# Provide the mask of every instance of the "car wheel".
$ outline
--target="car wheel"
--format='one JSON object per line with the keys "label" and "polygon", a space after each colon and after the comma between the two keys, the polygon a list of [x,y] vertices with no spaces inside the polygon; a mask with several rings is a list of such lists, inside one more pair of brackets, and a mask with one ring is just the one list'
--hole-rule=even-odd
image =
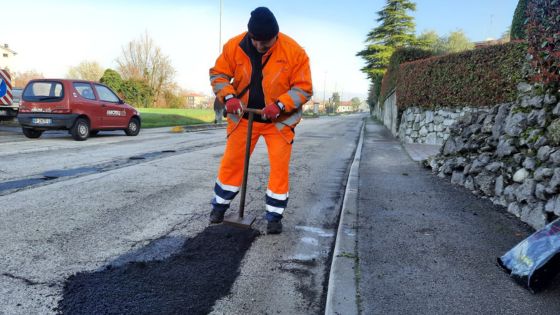
{"label": "car wheel", "polygon": [[99,132],[98,130],[91,130],[89,133],[90,136],[97,136]]}
{"label": "car wheel", "polygon": [[90,131],[90,129],[89,124],[87,120],[83,118],[78,118],[75,122],[71,130],[71,134],[74,139],[78,141],[82,141],[87,139],[89,135]]}
{"label": "car wheel", "polygon": [[22,130],[24,134],[27,138],[38,138],[42,135],[43,131],[33,129],[29,128],[22,128]]}
{"label": "car wheel", "polygon": [[140,122],[138,118],[133,118],[129,121],[127,129],[124,130],[127,136],[136,136],[139,134],[140,130]]}

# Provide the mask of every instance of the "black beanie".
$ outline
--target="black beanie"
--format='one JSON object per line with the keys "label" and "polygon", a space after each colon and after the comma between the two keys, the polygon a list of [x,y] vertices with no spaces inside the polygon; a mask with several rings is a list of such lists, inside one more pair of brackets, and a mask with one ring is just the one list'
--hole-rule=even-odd
{"label": "black beanie", "polygon": [[279,27],[277,22],[272,12],[268,8],[264,7],[259,7],[251,12],[251,17],[248,23],[248,30],[254,39],[260,41],[265,41],[269,40],[273,38],[277,35],[279,31]]}

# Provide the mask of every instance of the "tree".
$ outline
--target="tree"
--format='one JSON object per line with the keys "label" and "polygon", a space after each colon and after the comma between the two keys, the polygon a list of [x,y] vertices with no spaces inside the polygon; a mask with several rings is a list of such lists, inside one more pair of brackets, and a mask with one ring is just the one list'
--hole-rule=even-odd
{"label": "tree", "polygon": [[445,51],[451,53],[459,52],[472,49],[474,48],[474,44],[470,41],[462,30],[458,30],[450,33],[447,37],[445,41]]}
{"label": "tree", "polygon": [[122,78],[118,72],[112,69],[106,69],[103,75],[100,79],[100,82],[106,85],[118,93],[121,94],[122,86],[123,86],[123,82]]}
{"label": "tree", "polygon": [[442,37],[438,35],[435,31],[431,30],[430,31],[426,31],[419,35],[417,39],[417,46],[421,48],[433,51],[434,54],[439,55],[449,53],[459,52],[467,50],[474,48],[474,44],[468,39],[463,31],[459,30],[452,32],[447,36]]}
{"label": "tree", "polygon": [[356,111],[358,110],[361,104],[361,100],[358,97],[354,97],[350,100],[353,110]]}
{"label": "tree", "polygon": [[389,62],[391,55],[397,47],[411,46],[416,43],[415,30],[415,24],[412,17],[407,15],[407,11],[416,11],[416,4],[409,0],[387,0],[386,4],[381,11],[377,12],[378,17],[376,21],[381,24],[368,33],[366,41],[366,48],[356,54],[365,60],[366,64],[361,70],[366,73],[372,82],[372,90],[376,92],[373,98],[367,98],[377,102],[383,75]]}
{"label": "tree", "polygon": [[103,74],[103,70],[99,63],[95,61],[82,61],[79,65],[74,67],[70,67],[66,76],[67,78],[74,79],[86,80],[91,81],[99,81]]}
{"label": "tree", "polygon": [[366,60],[366,66],[361,70],[365,73],[372,79],[376,74],[383,73],[395,48],[412,45],[416,43],[415,33],[415,24],[412,17],[406,14],[407,10],[415,11],[417,5],[409,0],[387,0],[387,3],[382,10],[377,12],[378,16],[377,21],[381,24],[368,33],[366,41],[367,45],[365,49],[356,54]]}
{"label": "tree", "polygon": [[154,42],[147,32],[138,39],[128,43],[122,50],[122,56],[117,59],[118,67],[119,71],[125,80],[144,81],[149,88],[153,91],[153,101],[157,100],[165,88],[173,82],[175,71],[171,64],[169,57],[163,54],[161,50]]}
{"label": "tree", "polygon": [[29,70],[21,73],[19,72],[14,73],[13,77],[12,78],[12,83],[15,88],[24,88],[30,80],[36,79],[40,79],[44,78],[44,75],[34,70]]}
{"label": "tree", "polygon": [[424,32],[418,36],[417,41],[417,46],[420,48],[432,51],[437,55],[445,53],[447,48],[446,45],[446,40],[438,35],[436,31],[432,30]]}
{"label": "tree", "polygon": [[106,85],[118,93],[120,97],[124,99],[127,102],[138,107],[147,107],[153,103],[153,92],[144,81],[135,79],[123,80],[120,74],[116,71],[112,69],[106,69],[100,80],[100,82]]}

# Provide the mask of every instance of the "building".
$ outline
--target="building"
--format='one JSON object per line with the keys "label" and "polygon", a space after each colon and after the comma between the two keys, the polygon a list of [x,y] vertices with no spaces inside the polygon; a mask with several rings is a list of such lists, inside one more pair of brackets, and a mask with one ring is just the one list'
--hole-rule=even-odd
{"label": "building", "polygon": [[210,97],[206,95],[200,93],[192,92],[188,92],[182,95],[186,98],[186,108],[195,108],[204,109],[213,108],[213,98],[211,103],[210,101]]}
{"label": "building", "polygon": [[17,54],[17,53],[9,48],[8,44],[4,44],[0,46],[0,69],[4,69],[8,70],[11,72],[15,71],[14,70],[14,66],[13,64],[14,58]]}
{"label": "building", "polygon": [[341,101],[339,105],[336,110],[338,114],[339,113],[350,112],[354,112],[356,109],[352,106],[352,102],[350,101]]}
{"label": "building", "polygon": [[317,113],[326,111],[325,110],[325,108],[324,104],[323,104],[318,101],[310,99],[309,101],[302,105],[302,108],[303,112],[313,112],[317,111]]}

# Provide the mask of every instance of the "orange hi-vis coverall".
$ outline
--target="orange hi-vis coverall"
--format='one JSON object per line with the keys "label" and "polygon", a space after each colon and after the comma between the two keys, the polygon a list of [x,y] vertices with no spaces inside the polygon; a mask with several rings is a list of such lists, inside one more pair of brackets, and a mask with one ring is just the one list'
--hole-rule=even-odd
{"label": "orange hi-vis coverall", "polygon": [[[294,128],[302,118],[302,105],[312,97],[312,83],[308,57],[303,48],[287,35],[279,33],[276,43],[262,56],[262,88],[265,104],[259,105],[249,104],[253,108],[262,108],[266,105],[280,101],[285,107],[280,116],[273,121],[254,121],[251,140],[251,154],[260,136],[264,137],[269,155],[270,171],[266,197],[266,210],[281,216],[287,205],[289,194],[289,165],[294,134]],[[215,94],[225,104],[224,96],[231,95],[239,97],[242,103],[248,104],[252,77],[255,77],[248,48],[251,43],[248,33],[243,33],[231,39],[224,45],[222,54],[218,58],[214,67],[210,69],[210,80]],[[225,152],[222,159],[214,189],[213,208],[225,211],[239,191],[242,183],[244,160],[248,122],[245,118],[229,113],[227,118],[228,124],[227,131],[228,137]]]}

